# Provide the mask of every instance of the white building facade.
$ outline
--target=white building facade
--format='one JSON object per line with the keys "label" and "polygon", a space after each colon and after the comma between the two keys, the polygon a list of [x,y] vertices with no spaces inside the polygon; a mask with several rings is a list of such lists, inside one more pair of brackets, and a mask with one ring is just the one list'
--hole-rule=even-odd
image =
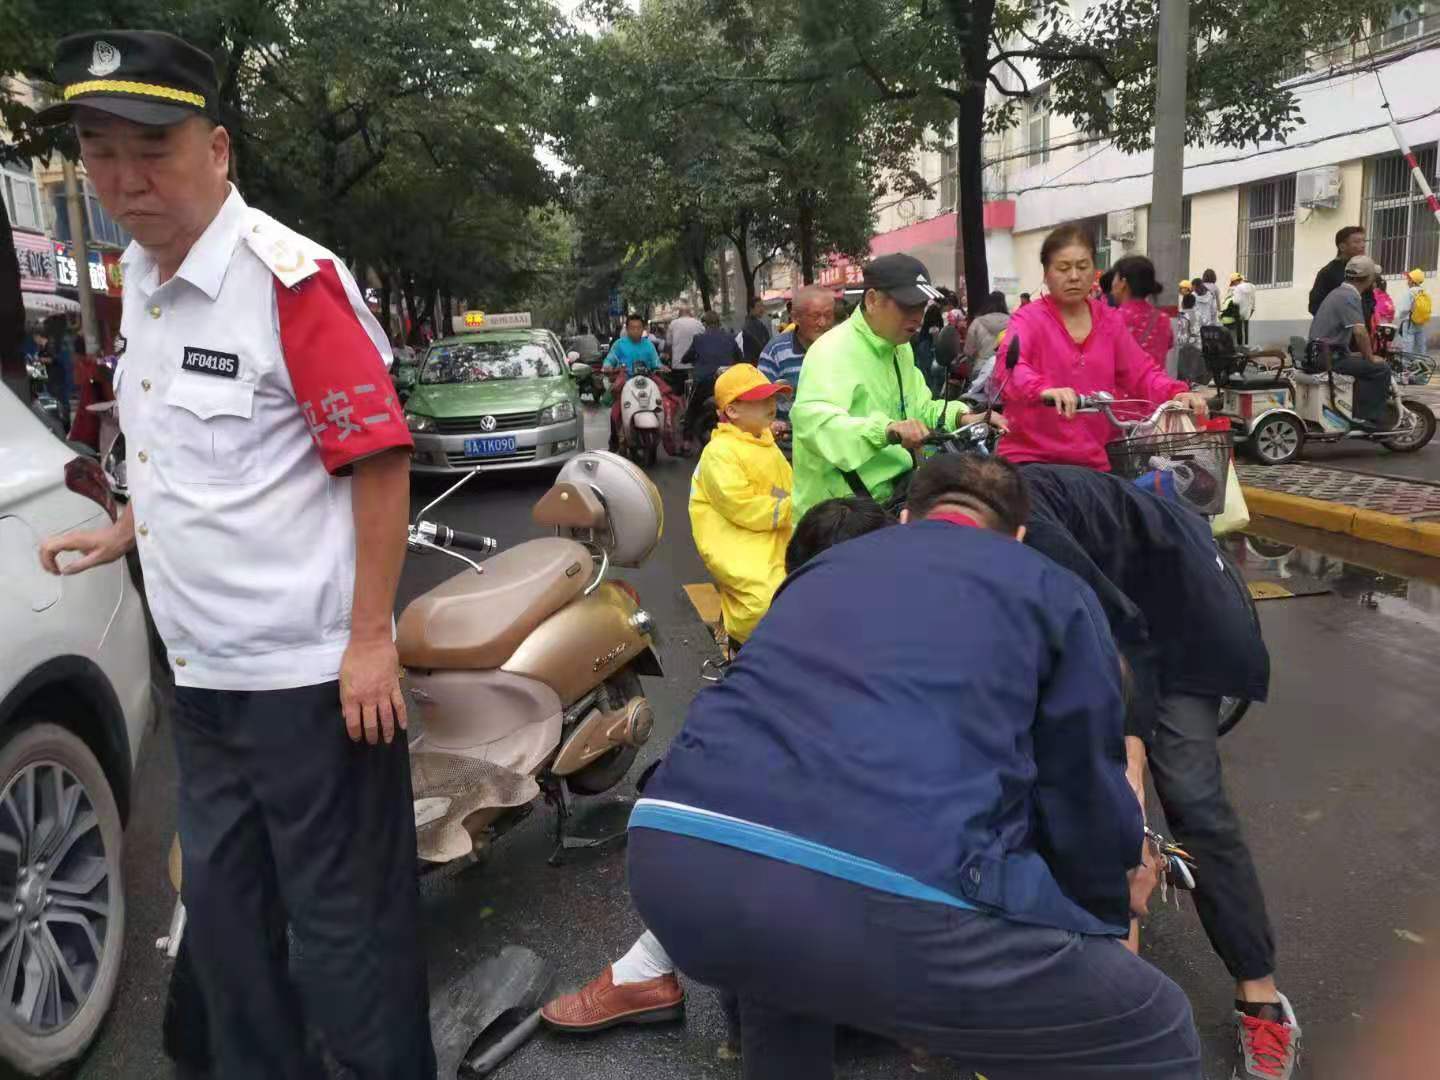
{"label": "white building facade", "polygon": [[[1213,268],[1222,286],[1236,270],[1259,287],[1251,340],[1256,344],[1279,343],[1309,327],[1308,294],[1317,270],[1334,256],[1334,233],[1343,226],[1360,225],[1368,231],[1368,251],[1392,282],[1417,266],[1433,279],[1440,259],[1440,228],[1416,185],[1386,122],[1393,114],[1431,185],[1436,185],[1440,116],[1434,77],[1440,70],[1440,4],[1405,13],[1372,37],[1319,56],[1292,80],[1303,122],[1285,142],[1246,147],[1186,148],[1182,241],[1187,278]],[[1063,222],[1084,221],[1096,236],[1101,267],[1124,255],[1147,253],[1152,172],[1151,153],[1126,154],[1048,110],[1042,83],[1016,127],[986,144],[986,244],[992,285],[1016,300],[1020,292],[1041,292],[1040,246],[1049,231]],[[922,154],[922,171],[937,173],[937,198],[877,206],[879,224],[871,254],[903,250],[922,258],[938,281],[953,281],[954,213],[953,160]]]}

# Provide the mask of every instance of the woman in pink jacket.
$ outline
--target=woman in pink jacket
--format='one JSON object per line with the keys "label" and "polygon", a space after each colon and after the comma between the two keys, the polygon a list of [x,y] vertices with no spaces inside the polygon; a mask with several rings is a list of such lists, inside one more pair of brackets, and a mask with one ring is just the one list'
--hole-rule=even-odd
{"label": "woman in pink jacket", "polygon": [[1020,356],[1004,390],[1005,414],[1010,429],[1000,442],[999,453],[1017,463],[1036,462],[1083,465],[1107,472],[1110,467],[1104,447],[1117,434],[1106,418],[1098,414],[1076,415],[1079,395],[1105,391],[1119,398],[1141,398],[1155,404],[1174,399],[1186,405],[1202,420],[1207,414],[1206,396],[1191,391],[1187,383],[1168,377],[1162,366],[1137,343],[1120,312],[1088,296],[1094,273],[1094,246],[1089,233],[1078,225],[1064,225],[1052,232],[1042,246],[1041,255],[1048,295],[1014,313],[1006,335],[1020,340]]}

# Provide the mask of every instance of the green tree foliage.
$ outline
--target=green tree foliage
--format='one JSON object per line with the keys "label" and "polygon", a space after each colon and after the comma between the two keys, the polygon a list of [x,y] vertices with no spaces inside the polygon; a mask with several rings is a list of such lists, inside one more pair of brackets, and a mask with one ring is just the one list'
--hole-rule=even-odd
{"label": "green tree foliage", "polygon": [[[10,16],[0,49],[0,69],[46,78],[59,36],[98,26],[158,28],[172,31],[212,53],[220,75],[220,115],[233,137],[236,179],[248,200],[379,274],[387,290],[407,299],[407,315],[444,325],[445,307],[464,296],[493,309],[535,287],[535,251],[554,238],[536,212],[560,193],[533,153],[558,115],[558,76],[574,55],[579,37],[546,0],[2,0]],[[13,137],[12,153],[45,155],[57,134],[34,129],[26,106],[0,93],[0,106]]]}
{"label": "green tree foliage", "polygon": [[[893,115],[879,111],[868,88],[820,78],[800,86],[790,76],[796,65],[809,65],[806,27],[792,5],[775,0],[730,4],[700,0],[652,0],[636,12],[608,11],[609,24],[570,73],[574,109],[563,151],[577,169],[577,208],[587,241],[598,250],[653,250],[645,243],[661,239],[677,252],[709,308],[714,290],[709,260],[719,243],[734,245],[748,299],[754,298],[757,271],[782,251],[797,260],[807,281],[825,254],[862,254],[868,247],[874,199],[888,190],[916,191],[924,187],[910,166],[920,129],[910,126],[899,132]],[[629,283],[622,263],[617,278]]]}
{"label": "green tree foliage", "polygon": [[[1019,121],[1019,107],[1043,81],[1049,83],[1054,111],[1074,118],[1081,130],[1102,132],[1124,151],[1149,148],[1153,137],[1158,16],[1157,0],[1128,4],[1092,3],[1074,10],[1066,0],[799,0],[801,17],[811,30],[808,61],[791,68],[791,84],[806,87],[818,79],[866,85],[872,101],[892,110],[897,124],[927,123],[940,130],[957,121],[961,220],[968,295],[975,304],[989,289],[983,232],[982,141],[986,131],[1001,131]],[[1300,5],[1261,0],[1191,0],[1187,140],[1192,144],[1240,145],[1288,136],[1300,123],[1294,90],[1283,85],[1284,76],[1309,54],[1361,35],[1395,8],[1394,0],[1324,1]],[[987,110],[986,88],[996,89],[1003,103]],[[1027,81],[1024,71],[1035,70],[1039,79]]]}

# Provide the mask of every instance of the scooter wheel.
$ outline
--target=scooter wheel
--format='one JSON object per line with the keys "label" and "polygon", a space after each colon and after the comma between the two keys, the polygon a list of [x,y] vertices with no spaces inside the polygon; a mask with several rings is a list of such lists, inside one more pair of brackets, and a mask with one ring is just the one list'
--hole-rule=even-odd
{"label": "scooter wheel", "polygon": [[1252,430],[1248,443],[1251,453],[1261,464],[1270,465],[1286,464],[1298,458],[1305,439],[1305,433],[1302,425],[1296,418],[1282,414],[1276,414],[1265,418]]}
{"label": "scooter wheel", "polygon": [[1430,442],[1436,434],[1437,422],[1435,415],[1429,407],[1422,403],[1410,400],[1404,400],[1403,405],[1413,423],[1396,437],[1382,440],[1380,444],[1393,453],[1410,453],[1420,450]]}

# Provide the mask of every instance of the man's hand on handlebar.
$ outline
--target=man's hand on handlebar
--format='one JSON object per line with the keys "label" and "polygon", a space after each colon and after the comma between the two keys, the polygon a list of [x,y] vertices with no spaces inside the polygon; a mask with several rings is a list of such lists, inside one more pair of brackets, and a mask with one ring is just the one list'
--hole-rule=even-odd
{"label": "man's hand on handlebar", "polygon": [[1073,419],[1079,406],[1079,396],[1075,390],[1069,387],[1049,388],[1041,393],[1041,401],[1053,405],[1059,415],[1067,419]]}
{"label": "man's hand on handlebar", "polygon": [[887,440],[891,443],[898,443],[907,450],[913,451],[919,449],[931,431],[922,421],[911,419],[899,421],[891,422],[886,428]]}
{"label": "man's hand on handlebar", "polygon": [[963,414],[960,419],[959,427],[967,427],[977,423],[985,422],[994,429],[1002,433],[1009,432],[1009,424],[1002,413],[994,411],[981,410]]}
{"label": "man's hand on handlebar", "polygon": [[1203,421],[1209,417],[1209,399],[1205,394],[1192,391],[1176,394],[1172,400],[1186,407],[1195,415],[1198,420]]}

